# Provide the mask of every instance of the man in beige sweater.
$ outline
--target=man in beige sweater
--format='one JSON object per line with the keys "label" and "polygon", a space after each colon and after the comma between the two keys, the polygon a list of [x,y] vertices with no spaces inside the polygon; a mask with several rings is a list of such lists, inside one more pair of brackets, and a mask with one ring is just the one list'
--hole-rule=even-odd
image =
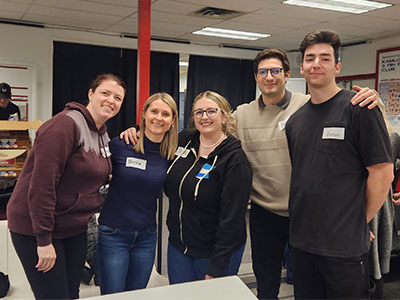
{"label": "man in beige sweater", "polygon": [[[254,76],[261,93],[259,98],[249,103],[238,106],[235,115],[238,126],[238,135],[244,150],[253,169],[253,186],[251,195],[250,228],[253,268],[257,281],[258,299],[277,299],[281,280],[281,271],[284,249],[288,240],[289,230],[289,220],[288,205],[291,169],[287,142],[285,132],[285,126],[287,119],[309,100],[309,96],[299,93],[292,93],[284,88],[290,76],[290,67],[286,53],[278,49],[267,49],[259,52],[254,61]],[[357,87],[358,94],[351,101],[355,104],[359,103],[363,106],[371,102],[376,106],[379,97],[374,91],[367,88],[361,89]]]}

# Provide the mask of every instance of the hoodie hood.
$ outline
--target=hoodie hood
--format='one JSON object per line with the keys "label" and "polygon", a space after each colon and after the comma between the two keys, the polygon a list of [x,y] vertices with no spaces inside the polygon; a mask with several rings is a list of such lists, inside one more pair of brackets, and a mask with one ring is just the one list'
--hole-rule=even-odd
{"label": "hoodie hood", "polygon": [[64,109],[64,111],[68,111],[75,110],[80,112],[84,117],[87,122],[90,129],[91,130],[97,132],[101,135],[102,135],[107,132],[107,127],[104,123],[103,126],[99,129],[97,129],[95,122],[93,118],[90,113],[85,106],[79,103],[75,102],[71,102],[67,103]]}

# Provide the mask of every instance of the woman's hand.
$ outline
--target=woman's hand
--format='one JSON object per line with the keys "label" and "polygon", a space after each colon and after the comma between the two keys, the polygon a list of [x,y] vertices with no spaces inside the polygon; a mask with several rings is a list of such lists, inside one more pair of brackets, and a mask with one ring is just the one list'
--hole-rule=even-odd
{"label": "woman's hand", "polygon": [[120,133],[120,139],[124,139],[127,145],[131,143],[135,146],[138,140],[139,135],[139,131],[137,131],[135,127],[131,127]]}
{"label": "woman's hand", "polygon": [[54,246],[50,244],[46,246],[39,246],[37,247],[38,261],[37,265],[34,267],[36,267],[38,271],[42,271],[45,273],[49,271],[54,267],[56,260],[56,252]]}
{"label": "woman's hand", "polygon": [[210,279],[214,279],[215,278],[211,276],[207,274],[206,274],[204,279],[206,280]]}

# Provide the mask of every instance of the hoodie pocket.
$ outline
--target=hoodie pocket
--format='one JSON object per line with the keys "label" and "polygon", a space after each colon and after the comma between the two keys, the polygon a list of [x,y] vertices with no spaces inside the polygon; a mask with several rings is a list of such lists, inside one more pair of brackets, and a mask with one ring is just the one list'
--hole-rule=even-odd
{"label": "hoodie pocket", "polygon": [[77,194],[74,202],[68,207],[64,209],[57,209],[55,213],[56,217],[57,216],[78,212],[96,212],[102,205],[104,201],[103,197],[97,192],[96,193],[88,194]]}

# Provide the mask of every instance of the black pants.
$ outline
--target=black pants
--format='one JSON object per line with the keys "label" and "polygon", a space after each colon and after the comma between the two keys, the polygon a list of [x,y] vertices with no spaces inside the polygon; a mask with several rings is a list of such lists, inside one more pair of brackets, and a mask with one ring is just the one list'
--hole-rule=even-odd
{"label": "black pants", "polygon": [[285,246],[288,240],[289,232],[289,218],[280,216],[270,212],[256,204],[252,203],[250,213],[250,231],[253,269],[257,283],[257,297],[260,299],[278,299],[279,290],[281,281],[282,264]]}
{"label": "black pants", "polygon": [[294,293],[296,299],[369,299],[369,282],[368,259],[367,254],[358,257],[344,258],[330,257],[317,255],[306,252],[292,246],[294,263]]}
{"label": "black pants", "polygon": [[86,232],[69,238],[61,239],[53,239],[53,245],[55,248],[57,257],[55,265],[51,270],[46,273],[37,271],[35,267],[38,261],[36,237],[23,235],[11,232],[12,241],[23,266],[24,270],[36,299],[75,299],[79,298],[79,288],[87,250],[86,241],[87,241]]}

